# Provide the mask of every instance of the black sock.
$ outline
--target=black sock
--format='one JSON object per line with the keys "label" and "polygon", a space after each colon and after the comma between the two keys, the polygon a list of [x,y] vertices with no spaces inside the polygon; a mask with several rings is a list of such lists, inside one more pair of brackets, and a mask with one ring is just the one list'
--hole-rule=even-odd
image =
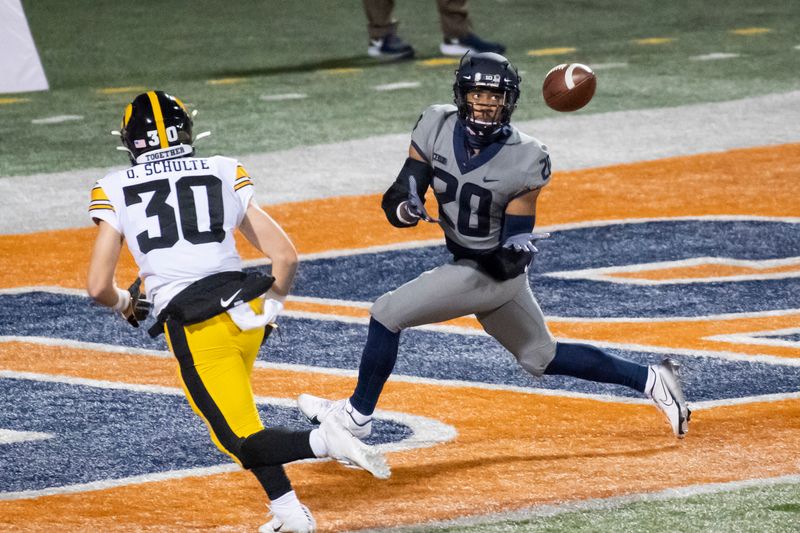
{"label": "black sock", "polygon": [[634,389],[640,392],[644,392],[648,374],[648,367],[607,353],[593,346],[582,344],[563,343],[559,342],[556,349],[556,355],[543,373],[550,375],[566,375],[590,381],[623,385]]}
{"label": "black sock", "polygon": [[393,333],[372,317],[369,326],[368,337],[363,352],[359,370],[358,382],[350,401],[353,407],[362,414],[369,415],[373,413],[385,383],[391,374],[396,361],[399,344],[400,333]]}

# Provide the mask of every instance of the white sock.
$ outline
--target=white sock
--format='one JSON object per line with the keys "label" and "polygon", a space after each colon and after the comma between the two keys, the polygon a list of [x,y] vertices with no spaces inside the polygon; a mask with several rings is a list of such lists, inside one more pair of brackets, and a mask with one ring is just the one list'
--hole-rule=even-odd
{"label": "white sock", "polygon": [[650,397],[652,396],[652,391],[655,381],[656,371],[653,365],[649,365],[648,368],[648,375],[644,391],[647,396]]}
{"label": "white sock", "polygon": [[370,421],[373,418],[372,415],[365,415],[361,413],[356,409],[352,405],[348,399],[345,407],[346,411],[353,419],[358,425],[363,425]]}
{"label": "white sock", "polygon": [[294,511],[300,508],[300,503],[294,490],[291,491],[272,501],[270,506],[270,510],[275,516],[284,517],[290,514]]}
{"label": "white sock", "polygon": [[321,434],[319,429],[317,428],[311,431],[309,437],[309,443],[313,452],[317,458],[326,457],[328,456],[328,450],[327,445]]}

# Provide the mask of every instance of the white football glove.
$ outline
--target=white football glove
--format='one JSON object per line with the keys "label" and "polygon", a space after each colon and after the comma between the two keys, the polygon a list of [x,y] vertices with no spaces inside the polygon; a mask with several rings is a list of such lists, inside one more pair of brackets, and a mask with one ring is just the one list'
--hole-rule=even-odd
{"label": "white football glove", "polygon": [[264,302],[264,308],[262,314],[256,314],[248,302],[243,302],[235,306],[227,311],[233,322],[243,331],[263,328],[268,324],[273,323],[283,308],[283,304],[276,300],[267,298]]}

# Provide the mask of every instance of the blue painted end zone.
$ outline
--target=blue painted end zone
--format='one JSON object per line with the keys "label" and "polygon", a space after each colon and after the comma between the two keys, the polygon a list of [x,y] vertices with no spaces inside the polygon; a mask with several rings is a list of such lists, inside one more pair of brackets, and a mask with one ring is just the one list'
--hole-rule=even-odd
{"label": "blue painted end zone", "polygon": [[[0,445],[0,493],[33,490],[184,469],[213,466],[232,463],[211,442],[205,425],[192,411],[182,394],[161,394],[20,379],[0,379],[0,429],[54,434],[50,439]],[[270,405],[260,407],[261,418],[269,425],[303,429],[313,428],[297,410]],[[370,443],[396,442],[412,435],[409,427],[385,420],[376,420]]]}
{"label": "blue painted end zone", "polygon": [[[700,221],[691,220],[612,225],[554,232],[551,238],[540,242],[541,253],[537,255],[531,277],[534,293],[546,315],[578,317],[649,317],[694,316],[800,308],[800,278],[786,278],[771,280],[645,286],[547,277],[546,273],[690,259],[702,257],[718,257],[745,260],[781,259],[798,255],[797,224],[759,221]],[[306,261],[301,265],[294,291],[298,295],[371,302],[384,293],[449,260],[450,256],[442,246]]]}
{"label": "blue painted end zone", "polygon": [[[597,384],[574,379],[549,376],[536,380],[520,369],[511,355],[492,338],[485,336],[452,334],[417,330],[403,332],[395,373],[417,377],[476,382],[637,397],[638,393],[622,387]],[[134,329],[107,311],[79,297],[37,292],[20,295],[0,295],[0,335],[39,336],[160,350],[167,350],[163,337],[153,341],[146,333],[146,328]],[[279,317],[279,334],[273,335],[262,349],[260,358],[273,362],[352,370],[357,370],[366,334],[366,326],[334,321]],[[672,355],[683,364],[682,378],[687,398],[694,401],[736,398],[757,395],[800,391],[800,367]],[[661,354],[617,351],[620,355],[644,364],[661,361]]]}

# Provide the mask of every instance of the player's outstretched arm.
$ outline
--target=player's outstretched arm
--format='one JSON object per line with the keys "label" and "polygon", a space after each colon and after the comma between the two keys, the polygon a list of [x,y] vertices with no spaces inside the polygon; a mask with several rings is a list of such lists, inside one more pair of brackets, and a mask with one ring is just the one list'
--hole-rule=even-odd
{"label": "player's outstretched arm", "polygon": [[132,300],[130,292],[118,288],[114,281],[114,275],[121,251],[123,238],[110,224],[101,220],[98,226],[98,232],[94,244],[89,266],[87,281],[87,291],[89,295],[95,302],[113,309],[119,312],[126,318],[130,317],[133,312]]}
{"label": "player's outstretched arm", "polygon": [[298,265],[298,258],[296,250],[292,242],[280,226],[263,210],[252,202],[250,202],[244,218],[239,228],[248,241],[272,261],[272,276],[276,279],[269,292],[280,299],[285,298],[291,287]]}

